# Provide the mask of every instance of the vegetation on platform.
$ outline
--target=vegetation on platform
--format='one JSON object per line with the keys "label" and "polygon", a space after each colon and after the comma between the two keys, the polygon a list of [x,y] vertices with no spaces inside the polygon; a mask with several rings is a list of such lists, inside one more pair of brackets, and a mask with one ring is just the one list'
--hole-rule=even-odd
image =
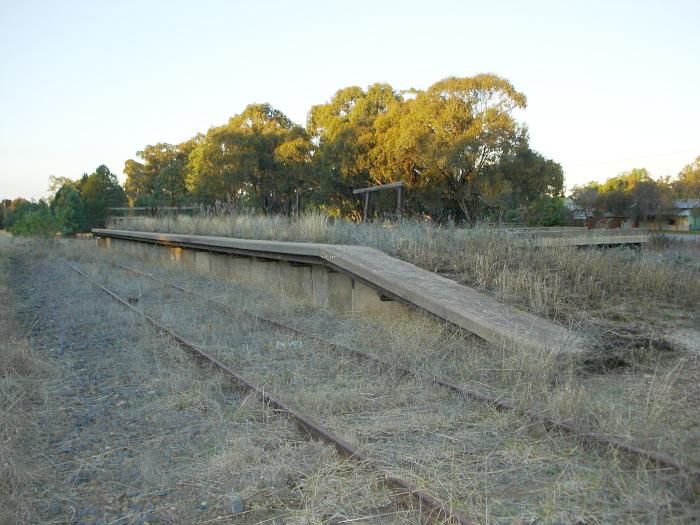
{"label": "vegetation on platform", "polygon": [[465,228],[413,220],[360,223],[339,219],[331,219],[322,213],[310,213],[295,217],[271,216],[244,214],[219,214],[154,218],[148,217],[126,218],[110,223],[111,227],[130,230],[222,236],[236,238],[360,245],[375,248],[429,270],[438,272],[493,295],[502,300],[561,321],[579,323],[581,311],[597,310],[622,304],[635,309],[655,302],[693,308],[700,304],[700,260],[697,246],[666,242],[655,238],[651,244],[640,249],[621,248],[608,250],[567,247],[536,249],[518,245],[508,231],[491,228]]}

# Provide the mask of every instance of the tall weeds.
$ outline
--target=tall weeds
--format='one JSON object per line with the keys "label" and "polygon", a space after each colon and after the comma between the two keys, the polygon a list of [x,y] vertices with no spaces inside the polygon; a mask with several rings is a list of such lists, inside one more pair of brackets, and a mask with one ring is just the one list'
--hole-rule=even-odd
{"label": "tall weeds", "polygon": [[631,310],[653,307],[695,309],[700,302],[700,248],[693,243],[689,245],[651,246],[635,249],[626,248],[604,249],[570,247],[550,248],[532,248],[516,243],[507,231],[483,227],[467,229],[421,221],[373,222],[364,224],[330,218],[318,211],[293,218],[245,214],[185,216],[161,218],[139,217],[122,219],[110,226],[124,229],[286,241],[360,245],[375,248],[488,293],[501,300],[562,322],[578,323],[586,312],[604,310],[610,315],[625,315]]}

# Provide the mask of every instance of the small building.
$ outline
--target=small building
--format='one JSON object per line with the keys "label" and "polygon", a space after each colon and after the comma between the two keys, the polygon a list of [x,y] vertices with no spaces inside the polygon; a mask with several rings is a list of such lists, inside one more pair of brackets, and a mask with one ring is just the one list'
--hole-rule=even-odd
{"label": "small building", "polygon": [[651,230],[662,230],[679,231],[700,230],[700,199],[676,199],[673,206],[674,207],[665,209],[655,215],[650,215],[645,219],[640,219],[637,225],[630,225]]}
{"label": "small building", "polygon": [[607,212],[601,215],[587,215],[585,211],[569,200],[566,205],[571,210],[572,223],[577,226],[584,226],[590,229],[604,228],[609,229],[624,228],[622,229],[639,228],[653,230],[684,231],[700,230],[700,199],[676,199],[672,206],[645,218],[639,219],[625,215],[618,215]]}

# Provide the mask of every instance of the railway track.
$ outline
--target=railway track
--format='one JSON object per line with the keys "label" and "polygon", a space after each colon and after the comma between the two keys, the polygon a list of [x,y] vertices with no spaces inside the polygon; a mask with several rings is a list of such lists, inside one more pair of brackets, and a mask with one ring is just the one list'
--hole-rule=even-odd
{"label": "railway track", "polygon": [[403,376],[412,378],[433,386],[437,386],[469,400],[488,405],[500,411],[513,412],[525,417],[532,423],[541,425],[550,431],[558,432],[569,435],[591,445],[613,449],[626,455],[632,459],[649,462],[661,469],[672,469],[688,477],[695,486],[700,485],[700,471],[694,470],[677,459],[657,451],[646,449],[598,432],[582,431],[569,423],[551,418],[532,410],[521,409],[514,403],[506,399],[496,397],[458,384],[446,377],[427,377],[410,369],[387,362],[373,354],[335,342],[316,334],[310,334],[289,325],[249,311],[240,307],[236,308],[190,289],[157,277],[141,270],[118,263],[110,263],[119,269],[136,274],[189,295],[197,297],[211,304],[224,313],[234,316],[243,316],[273,328],[316,341],[330,348],[362,360],[373,362],[379,369],[390,370]]}
{"label": "railway track", "polygon": [[465,514],[427,493],[408,481],[385,470],[377,460],[370,457],[310,418],[257,384],[244,377],[196,344],[165,326],[160,322],[134,306],[126,299],[101,284],[74,265],[64,260],[64,264],[105,293],[113,300],[141,317],[157,331],[171,338],[180,346],[230,378],[242,390],[253,393],[264,403],[295,423],[304,434],[333,446],[339,454],[375,471],[387,486],[397,489],[401,495],[412,498],[430,521],[457,523],[461,525],[469,525],[473,523]]}
{"label": "railway track", "polygon": [[[602,520],[584,509],[602,499],[615,498],[616,488],[647,474],[651,460],[617,463],[617,455],[599,447],[579,447],[573,439],[559,432],[530,432],[530,427],[541,427],[542,418],[520,412],[510,403],[493,397],[454,383],[443,385],[406,367],[401,368],[373,354],[319,336],[316,328],[306,327],[307,310],[292,310],[283,321],[276,315],[287,307],[281,304],[265,309],[269,296],[254,294],[231,295],[232,305],[215,298],[219,289],[214,281],[202,280],[203,293],[148,272],[99,258],[88,273],[122,299],[138,297],[136,311],[151,318],[164,327],[173,327],[179,337],[195,346],[242,377],[262,393],[276,392],[275,400],[293,401],[294,409],[359,453],[351,459],[372,459],[370,467],[404,482],[402,486],[385,477],[388,485],[407,495],[410,491],[401,486],[413,487],[452,509],[467,510],[480,521],[492,521],[495,516],[538,516],[517,509],[538,509],[542,503],[532,499],[531,494],[548,494],[562,486],[562,479],[573,473],[577,484],[593,472],[600,473],[601,479],[612,480],[621,475],[629,480],[606,488],[591,486],[583,504],[578,499],[562,501],[553,515],[559,522],[580,523]],[[654,469],[648,481],[663,498],[691,498],[685,478],[669,467]],[[438,520],[460,522],[433,508],[411,493],[418,506]],[[481,492],[488,498],[496,497],[497,505],[483,508]],[[303,433],[321,438],[297,422]],[[335,329],[320,318],[322,329]],[[333,445],[344,458],[347,453]],[[283,346],[289,341],[300,346]],[[620,521],[609,517],[601,521]]]}

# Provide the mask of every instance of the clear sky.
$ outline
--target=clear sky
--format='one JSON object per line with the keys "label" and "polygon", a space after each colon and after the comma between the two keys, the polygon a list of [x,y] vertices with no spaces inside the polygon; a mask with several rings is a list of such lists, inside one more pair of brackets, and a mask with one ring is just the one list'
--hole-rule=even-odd
{"label": "clear sky", "polygon": [[507,78],[528,97],[528,108],[518,116],[529,125],[532,147],[563,164],[568,187],[592,179],[602,180],[634,167],[647,167],[654,176],[675,174],[700,153],[700,0],[647,2],[571,1],[299,1],[69,1],[0,0],[0,198],[46,196],[49,174],[76,178],[103,163],[122,178],[123,163],[146,144],[182,141],[242,110],[250,102],[269,102],[303,125],[310,105],[327,101],[338,88],[386,81],[397,89],[424,88],[443,77],[492,72]]}

